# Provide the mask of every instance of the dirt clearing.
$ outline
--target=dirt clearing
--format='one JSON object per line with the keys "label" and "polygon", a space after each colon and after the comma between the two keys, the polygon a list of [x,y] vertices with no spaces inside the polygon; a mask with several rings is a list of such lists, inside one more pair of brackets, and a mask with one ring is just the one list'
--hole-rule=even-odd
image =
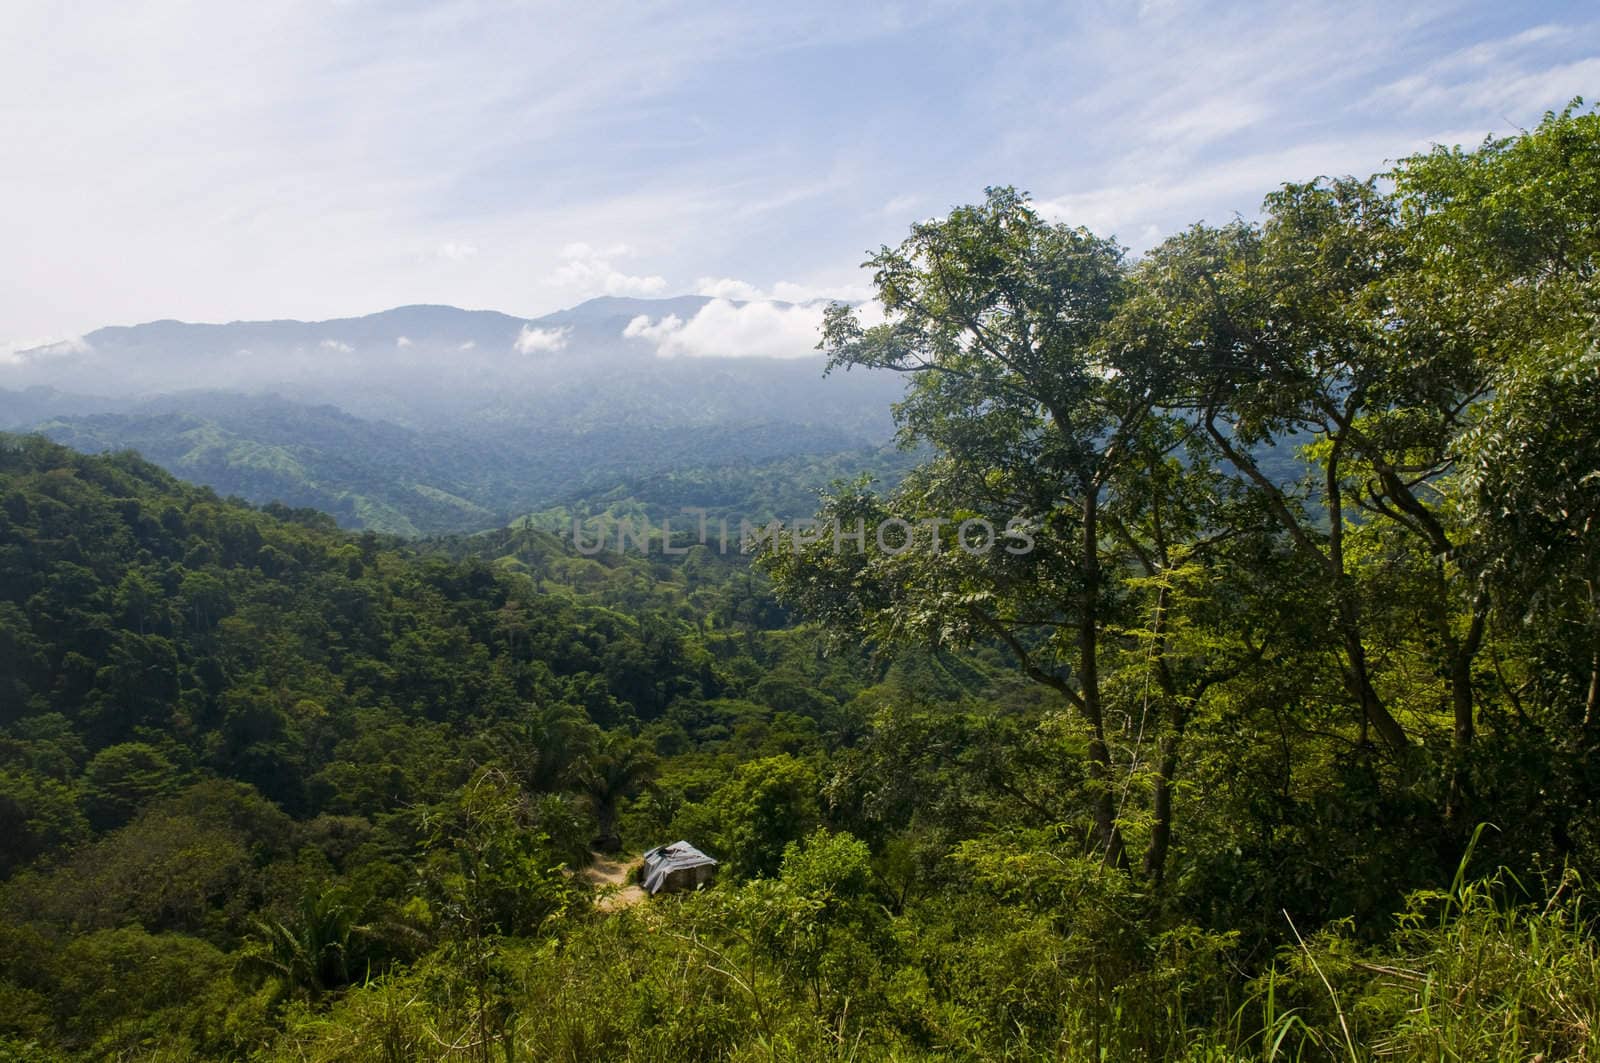
{"label": "dirt clearing", "polygon": [[631,871],[640,865],[641,859],[637,857],[612,858],[599,853],[593,853],[593,862],[581,872],[582,876],[594,885],[598,892],[596,907],[602,911],[613,911],[632,906],[644,901],[647,894],[636,884],[626,882]]}

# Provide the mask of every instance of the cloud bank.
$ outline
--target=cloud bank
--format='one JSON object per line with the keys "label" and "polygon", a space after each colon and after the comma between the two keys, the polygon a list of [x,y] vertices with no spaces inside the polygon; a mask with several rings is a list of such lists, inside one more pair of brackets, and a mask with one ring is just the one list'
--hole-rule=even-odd
{"label": "cloud bank", "polygon": [[599,295],[646,297],[659,295],[667,289],[667,279],[658,275],[630,275],[613,266],[612,259],[634,254],[628,245],[615,245],[609,248],[597,249],[586,243],[578,242],[567,245],[561,253],[566,262],[554,273],[557,283],[581,299]]}
{"label": "cloud bank", "polygon": [[541,329],[526,324],[522,327],[513,347],[518,353],[526,355],[541,353],[552,353],[564,349],[568,342],[569,328]]}
{"label": "cloud bank", "polygon": [[727,298],[715,298],[686,321],[673,314],[655,321],[643,314],[632,319],[622,332],[625,337],[653,343],[657,356],[667,358],[797,358],[815,356],[823,312],[822,305],[785,305],[768,301],[737,303]]}
{"label": "cloud bank", "polygon": [[147,320],[332,319],[365,308],[427,303],[498,307],[529,319],[596,295],[647,296],[698,290],[729,302],[805,301],[861,284],[863,251],[900,240],[911,222],[981,198],[985,185],[1010,184],[1034,193],[1053,215],[1119,237],[1136,252],[1197,220],[1251,216],[1276,183],[1330,173],[1367,174],[1431,141],[1474,143],[1530,126],[1600,80],[1600,9],[1568,0],[1514,6],[1493,0],[1315,0],[1283,5],[1227,5],[1218,0],[1148,0],[1127,4],[853,4],[832,0],[800,5],[542,5],[483,0],[401,5],[303,0],[247,5],[137,1],[74,7],[68,19],[48,0],[13,0],[0,41],[0,121],[14,165],[0,168],[0,199],[28,209],[0,211],[0,338],[79,335],[103,325]]}

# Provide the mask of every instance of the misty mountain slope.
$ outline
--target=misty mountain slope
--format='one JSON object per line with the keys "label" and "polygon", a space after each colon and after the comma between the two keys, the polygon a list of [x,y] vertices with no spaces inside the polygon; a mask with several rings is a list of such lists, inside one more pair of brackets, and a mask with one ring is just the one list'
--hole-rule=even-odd
{"label": "misty mountain slope", "polygon": [[[36,385],[11,391],[0,386],[0,431],[16,430],[56,416],[83,416],[92,414],[124,411],[136,405],[133,401],[102,396],[77,394],[42,385]],[[6,366],[0,362],[0,375],[4,374]]]}
{"label": "misty mountain slope", "polygon": [[741,483],[763,464],[880,447],[891,434],[890,408],[904,386],[896,374],[823,374],[823,359],[802,349],[799,357],[663,358],[649,338],[624,335],[631,321],[691,320],[712,300],[689,295],[671,299],[601,298],[537,319],[443,306],[406,306],[361,317],[312,322],[286,320],[201,324],[166,321],[96,330],[75,342],[27,351],[0,366],[0,428],[35,431],[84,451],[134,449],[180,476],[256,502],[276,501],[326,510],[346,526],[411,535],[472,531],[671,471],[713,478],[727,464]]}
{"label": "misty mountain slope", "polygon": [[658,529],[666,521],[678,532],[698,531],[698,517],[703,514],[708,523],[708,537],[720,541],[725,521],[731,550],[737,550],[740,521],[763,526],[775,519],[788,523],[813,517],[821,495],[837,482],[869,477],[878,490],[888,490],[899,484],[910,470],[927,459],[927,451],[890,445],[841,451],[825,455],[797,455],[770,459],[675,468],[651,475],[621,475],[608,487],[598,482],[576,491],[553,506],[518,517],[511,526],[541,529],[559,535],[569,535],[574,520],[586,522],[586,535],[615,533],[614,520],[646,521]]}
{"label": "misty mountain slope", "polygon": [[[711,300],[688,295],[672,299],[601,298],[531,321],[496,312],[421,305],[323,322],[273,321],[200,326],[169,321],[97,330],[69,349],[32,351],[0,368],[0,430],[32,430],[85,452],[132,449],[181,477],[257,503],[276,501],[330,512],[343,526],[410,536],[472,532],[530,519],[543,527],[570,526],[571,516],[608,512],[667,517],[690,505],[733,519],[807,516],[817,490],[833,478],[868,472],[894,480],[907,459],[885,449],[904,378],[892,373],[840,373],[825,377],[820,355],[785,358],[661,358],[650,343],[623,334],[635,318],[689,320]],[[1292,486],[1306,471],[1293,438],[1263,449],[1258,457],[1275,481]],[[288,376],[281,394],[267,391],[273,379]]]}
{"label": "misty mountain slope", "polygon": [[662,358],[651,339],[623,334],[633,319],[688,321],[713,301],[701,295],[656,300],[604,297],[541,318],[524,319],[496,312],[440,306],[407,306],[361,317],[315,322],[265,321],[201,324],[166,321],[99,329],[76,340],[22,352],[0,367],[0,389],[53,388],[67,393],[123,399],[149,398],[180,391],[272,392],[300,402],[330,403],[354,414],[422,429],[452,429],[467,424],[592,429],[627,421],[668,427],[776,420],[820,426],[864,441],[888,436],[888,406],[900,394],[901,382],[892,374],[851,373],[824,378],[822,359],[799,342],[792,358]]}

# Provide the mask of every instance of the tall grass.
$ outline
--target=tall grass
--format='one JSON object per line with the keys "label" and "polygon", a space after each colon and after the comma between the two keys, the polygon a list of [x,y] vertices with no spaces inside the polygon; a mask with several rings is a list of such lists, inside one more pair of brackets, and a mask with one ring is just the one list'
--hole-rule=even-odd
{"label": "tall grass", "polygon": [[[1344,922],[1289,941],[1268,967],[1248,976],[1232,968],[1224,940],[1167,932],[1119,982],[1098,981],[1058,967],[1055,982],[1020,970],[975,962],[956,994],[948,996],[906,967],[883,998],[851,1000],[847,1019],[830,1028],[809,1000],[702,919],[678,925],[683,915],[668,908],[585,922],[558,944],[510,947],[505,956],[503,1021],[491,1053],[467,1043],[468,1018],[450,1005],[449,970],[426,961],[405,976],[351,991],[328,1012],[305,1014],[263,1058],[392,1062],[408,1058],[520,1060],[657,1059],[1041,1060],[1336,1061],[1600,1061],[1600,952],[1581,879],[1568,872],[1535,902],[1515,877],[1502,873],[1412,895],[1385,944],[1369,946]],[[1013,1021],[1007,1030],[982,1021],[987,997]],[[1018,1008],[1018,993],[1052,998]]]}

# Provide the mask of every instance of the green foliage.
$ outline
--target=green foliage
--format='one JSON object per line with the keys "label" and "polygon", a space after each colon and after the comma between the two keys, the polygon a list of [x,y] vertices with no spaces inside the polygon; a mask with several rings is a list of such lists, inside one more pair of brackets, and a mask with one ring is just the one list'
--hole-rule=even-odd
{"label": "green foliage", "polygon": [[42,856],[84,840],[89,834],[88,823],[78,807],[77,797],[67,785],[27,768],[0,771],[0,849],[0,877],[4,877]]}
{"label": "green foliage", "polygon": [[[1135,264],[1087,231],[1046,222],[1018,192],[996,189],[872,257],[888,322],[868,329],[849,308],[831,309],[824,341],[836,366],[892,366],[914,376],[898,417],[909,449],[879,485],[850,461],[790,467],[765,495],[743,473],[689,474],[576,500],[543,514],[658,514],[674,504],[784,498],[797,481],[846,474],[821,503],[823,519],[924,521],[909,552],[781,533],[757,568],[707,548],[654,557],[578,553],[533,520],[490,534],[413,546],[341,532],[320,514],[219,500],[127,455],[85,457],[28,437],[0,448],[0,1058],[500,1059],[1589,1059],[1600,1053],[1600,959],[1588,886],[1600,864],[1600,608],[1595,597],[1597,119],[1572,108],[1519,137],[1402,160],[1388,180],[1325,179],[1272,194],[1259,221],[1186,230]],[[611,887],[590,848],[638,850],[683,837],[721,862],[708,889],[647,899]],[[1015,523],[989,552],[961,550],[961,521]],[[246,464],[283,473],[283,454],[251,451]]]}
{"label": "green foliage", "polygon": [[[243,1053],[269,1030],[262,1001],[236,994],[229,974],[230,958],[206,942],[175,934],[154,934],[134,927],[83,933],[63,942],[7,936],[4,953],[11,992],[17,985],[31,986],[32,1016],[8,1010],[9,1024],[29,1023],[26,1035],[59,1045],[63,1058],[115,1058],[146,1053],[155,1045],[170,1058],[213,1058]],[[23,1054],[15,1058],[53,1058],[42,1049],[36,1057]],[[10,1048],[0,1040],[0,1054]]]}
{"label": "green foliage", "polygon": [[82,784],[89,817],[97,829],[115,828],[128,821],[139,808],[153,798],[171,791],[176,783],[174,765],[157,749],[143,743],[125,743],[100,749],[85,766]]}
{"label": "green foliage", "polygon": [[426,817],[428,860],[423,869],[424,886],[431,896],[436,919],[478,936],[532,935],[563,916],[571,901],[569,888],[558,873],[559,864],[549,849],[549,837],[538,830],[535,808],[513,782],[497,772],[485,770],[474,776],[450,804]]}
{"label": "green foliage", "polygon": [[273,981],[282,993],[315,999],[331,989],[341,988],[353,981],[353,935],[362,929],[355,926],[346,891],[336,888],[323,893],[307,895],[290,921],[253,919],[250,937],[237,953],[236,969],[247,977]]}
{"label": "green foliage", "polygon": [[818,776],[812,767],[788,754],[752,760],[738,766],[732,777],[712,794],[702,808],[680,812],[676,823],[685,838],[709,837],[712,855],[724,860],[728,873],[735,878],[776,875],[788,846],[810,832],[818,824]]}
{"label": "green foliage", "polygon": [[[456,414],[416,429],[278,397],[214,393],[170,394],[127,411],[78,416],[32,410],[8,416],[21,396],[0,391],[0,427],[25,426],[75,450],[94,452],[133,450],[177,476],[294,519],[406,537],[471,533],[523,520],[569,535],[572,517],[605,511],[612,504],[686,527],[683,506],[738,520],[803,513],[832,475],[899,463],[867,443],[887,436],[887,419],[876,405],[893,397],[893,382],[878,384],[875,398],[833,389],[816,407],[783,399],[775,402],[756,389],[707,388],[723,379],[657,381],[698,393],[684,407],[663,407],[660,389],[629,397],[627,376],[611,373],[603,388],[585,388],[585,400],[575,407],[547,398],[547,387],[485,420]],[[823,390],[827,385],[798,366],[753,360],[742,370],[769,387],[787,377],[785,392]],[[770,410],[721,419],[713,412],[737,397],[749,397]],[[682,366],[675,375],[699,374],[700,367]],[[795,423],[797,413],[813,423]]]}
{"label": "green foliage", "polygon": [[255,882],[256,863],[285,852],[289,822],[282,812],[246,786],[213,780],[145,808],[130,824],[102,835],[54,868],[30,870],[14,878],[0,895],[5,910],[25,920],[108,929],[126,925],[214,934],[224,940],[241,926],[248,912],[262,901]]}
{"label": "green foliage", "polygon": [[595,846],[603,851],[614,851],[620,848],[621,840],[617,826],[618,805],[620,801],[636,796],[657,771],[657,758],[642,743],[623,732],[608,732],[578,768],[578,776],[595,812],[599,830]]}

